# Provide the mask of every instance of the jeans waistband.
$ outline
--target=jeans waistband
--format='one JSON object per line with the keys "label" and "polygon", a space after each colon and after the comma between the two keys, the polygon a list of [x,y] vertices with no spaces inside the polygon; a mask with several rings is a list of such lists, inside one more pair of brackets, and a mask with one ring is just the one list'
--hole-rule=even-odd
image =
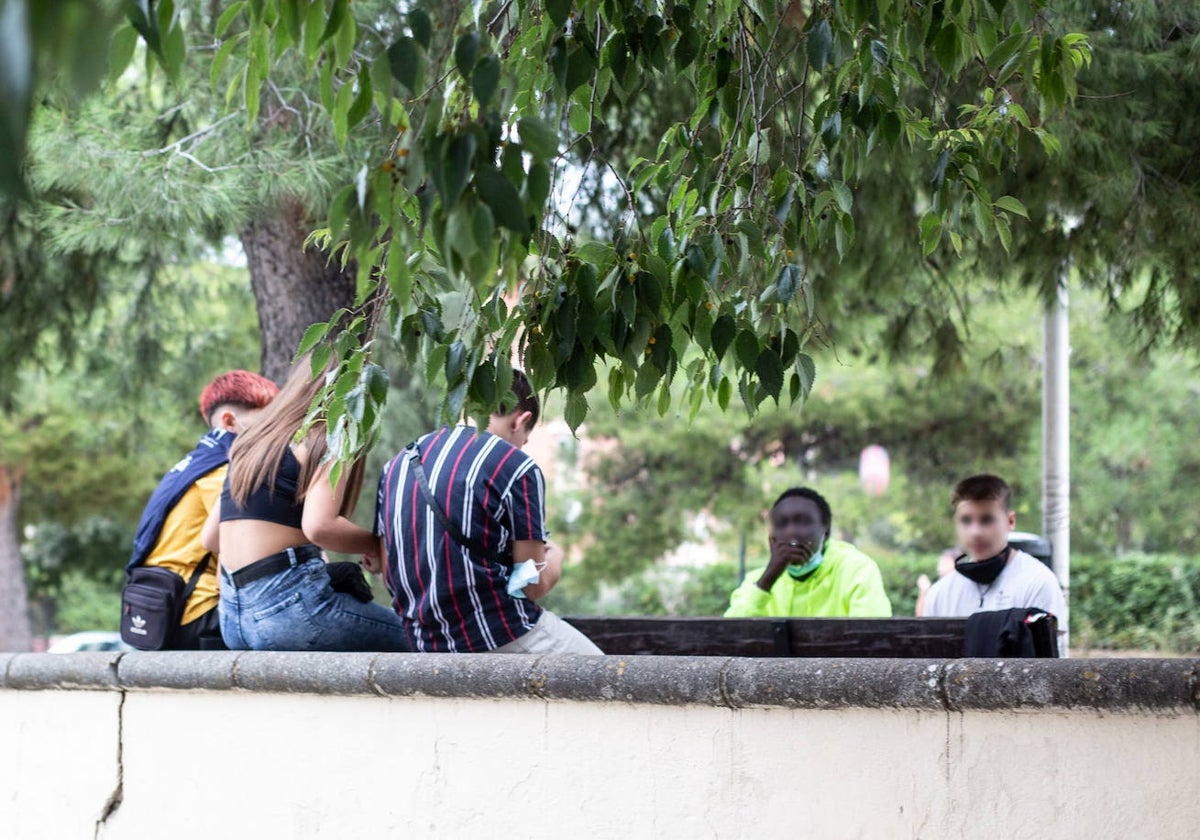
{"label": "jeans waistband", "polygon": [[317,546],[308,544],[303,546],[290,547],[282,551],[259,559],[233,572],[225,572],[226,578],[236,587],[241,587],[259,579],[270,576],[307,561],[321,557],[321,549]]}

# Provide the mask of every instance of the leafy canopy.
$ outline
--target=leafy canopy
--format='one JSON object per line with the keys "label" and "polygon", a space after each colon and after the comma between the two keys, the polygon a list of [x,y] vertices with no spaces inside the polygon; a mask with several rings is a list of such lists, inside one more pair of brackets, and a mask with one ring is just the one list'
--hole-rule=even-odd
{"label": "leafy canopy", "polygon": [[[736,397],[752,413],[765,401],[803,400],[812,388],[816,368],[805,348],[814,331],[811,265],[854,246],[856,193],[879,159],[899,151],[930,175],[910,200],[924,250],[985,234],[1010,244],[1012,217],[1026,214],[1017,197],[992,192],[1023,138],[1054,147],[1041,122],[1069,101],[1090,54],[1085,36],[1062,31],[1041,0],[918,2],[634,2],[630,0],[382,3],[339,0],[245,0],[228,4],[205,41],[189,43],[186,20],[196,4],[134,2],[130,23],[114,34],[109,73],[118,74],[139,36],[147,43],[147,63],[175,75],[189,51],[212,57],[209,77],[255,132],[276,73],[307,75],[336,141],[369,150],[330,203],[327,225],[313,237],[358,268],[360,303],[382,290],[387,300],[375,316],[314,326],[303,343],[318,366],[334,353],[342,363],[322,403],[339,455],[358,452],[376,432],[387,381],[371,360],[373,330],[387,329],[432,382],[445,383],[444,416],[485,412],[506,395],[514,350],[537,388],[565,391],[567,421],[576,428],[589,413],[587,395],[603,373],[611,403],[654,405],[662,414],[679,398],[694,414],[707,399],[725,410]],[[649,84],[681,114],[659,136],[610,157],[596,139],[619,123],[640,120],[655,103],[638,93]],[[579,228],[585,188],[598,195],[606,222],[599,235]]]}

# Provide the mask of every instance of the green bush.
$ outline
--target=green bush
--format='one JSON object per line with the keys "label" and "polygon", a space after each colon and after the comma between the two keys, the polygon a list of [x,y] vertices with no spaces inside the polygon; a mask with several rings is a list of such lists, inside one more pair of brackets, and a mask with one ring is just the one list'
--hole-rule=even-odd
{"label": "green bush", "polygon": [[1148,649],[1187,654],[1200,653],[1200,558],[1165,555],[1129,555],[1122,557],[1073,557],[1071,567],[1072,647]]}

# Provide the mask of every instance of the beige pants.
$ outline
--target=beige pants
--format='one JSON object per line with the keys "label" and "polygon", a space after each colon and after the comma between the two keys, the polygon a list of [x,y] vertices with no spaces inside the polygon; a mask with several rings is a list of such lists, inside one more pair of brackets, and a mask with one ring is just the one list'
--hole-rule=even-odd
{"label": "beige pants", "polygon": [[602,651],[579,631],[548,610],[543,610],[542,615],[533,629],[517,639],[492,651],[493,653],[518,654],[541,654],[564,653],[602,655]]}

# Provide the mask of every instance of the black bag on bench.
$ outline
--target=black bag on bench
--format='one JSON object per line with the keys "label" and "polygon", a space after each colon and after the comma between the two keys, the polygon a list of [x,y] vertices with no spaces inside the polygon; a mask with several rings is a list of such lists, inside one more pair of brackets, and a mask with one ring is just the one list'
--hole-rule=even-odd
{"label": "black bag on bench", "polygon": [[129,571],[123,588],[120,631],[122,639],[128,644],[140,650],[155,651],[169,648],[187,602],[212,558],[211,552],[204,558],[186,583],[181,576],[165,568],[149,566],[138,566]]}
{"label": "black bag on bench", "polygon": [[1055,616],[1039,608],[1029,607],[1004,610],[978,612],[968,617],[965,628],[965,657],[1059,658],[1057,621]]}

